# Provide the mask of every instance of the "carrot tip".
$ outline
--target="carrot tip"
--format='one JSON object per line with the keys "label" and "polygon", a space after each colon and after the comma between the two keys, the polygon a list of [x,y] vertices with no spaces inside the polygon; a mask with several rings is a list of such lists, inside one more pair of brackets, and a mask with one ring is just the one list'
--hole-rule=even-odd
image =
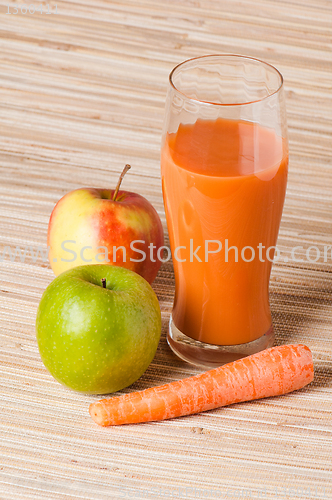
{"label": "carrot tip", "polygon": [[91,403],[89,409],[89,413],[91,417],[94,421],[96,423],[99,425],[103,425],[104,420],[102,413],[97,410],[96,405],[98,405],[98,401],[97,403]]}

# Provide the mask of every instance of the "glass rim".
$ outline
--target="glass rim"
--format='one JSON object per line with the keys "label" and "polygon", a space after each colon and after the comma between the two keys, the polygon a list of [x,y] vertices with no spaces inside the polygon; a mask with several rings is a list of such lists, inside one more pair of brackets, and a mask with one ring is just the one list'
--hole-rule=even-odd
{"label": "glass rim", "polygon": [[[233,54],[210,54],[196,57],[188,59],[180,63],[173,68],[169,75],[169,82],[172,88],[177,92],[187,99],[191,101],[206,105],[217,106],[241,106],[253,104],[258,103],[270,98],[278,93],[283,87],[284,80],[282,75],[280,71],[273,65],[262,60],[254,57],[237,54]],[[190,97],[176,87],[172,79],[176,71],[182,66],[193,61],[202,60],[207,58],[236,58],[249,60],[257,62],[262,65],[267,66],[277,73],[280,79],[280,83],[278,88],[276,90],[261,98],[251,101],[236,103],[220,103],[202,100],[195,98]]]}

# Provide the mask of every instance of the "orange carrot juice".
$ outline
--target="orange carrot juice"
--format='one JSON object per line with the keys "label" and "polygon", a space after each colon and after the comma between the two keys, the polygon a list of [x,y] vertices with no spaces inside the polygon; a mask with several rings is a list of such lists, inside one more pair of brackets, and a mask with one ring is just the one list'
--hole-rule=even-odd
{"label": "orange carrot juice", "polygon": [[218,345],[232,345],[250,342],[264,335],[272,325],[268,293],[269,279],[274,251],[281,218],[287,181],[288,153],[286,144],[274,131],[250,122],[220,119],[213,121],[198,119],[194,124],[180,125],[176,133],[167,134],[162,150],[162,185],[176,281],[175,299],[172,315],[175,326],[187,336],[206,343]]}

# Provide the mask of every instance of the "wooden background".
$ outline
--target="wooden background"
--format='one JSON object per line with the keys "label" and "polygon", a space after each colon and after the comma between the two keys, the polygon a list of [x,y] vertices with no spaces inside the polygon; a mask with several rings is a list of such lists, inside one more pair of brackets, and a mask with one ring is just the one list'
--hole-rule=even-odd
{"label": "wooden background", "polygon": [[[308,246],[332,245],[332,0],[208,0],[74,0],[57,2],[57,14],[14,14],[20,3],[0,0],[0,253],[7,246],[45,246],[48,220],[55,202],[68,191],[81,186],[113,187],[125,162],[133,166],[122,187],[141,193],[153,203],[165,223],[159,171],[160,139],[168,74],[174,65],[190,57],[219,53],[239,53],[261,58],[277,66],[285,77],[290,143],[290,178],[278,245],[287,257],[293,245],[304,247],[296,255],[302,259]],[[34,329],[36,311],[41,294],[54,277],[47,263],[40,259],[12,262],[6,257],[0,266],[0,499],[32,499],[205,498],[332,499],[331,442],[332,319],[331,254],[325,263],[323,256],[316,262],[280,261],[274,265],[271,283],[271,299],[277,343],[303,342],[312,348],[316,370],[315,382],[309,387],[288,396],[237,405],[171,421],[103,429],[96,426],[88,415],[88,405],[94,398],[73,393],[59,385],[48,373],[39,358]],[[165,335],[175,287],[171,263],[163,266],[154,284],[163,313],[163,334],[155,359],[143,377],[125,392],[149,387],[200,372],[176,358],[166,346]],[[56,2],[50,0],[51,9],[54,13]]]}

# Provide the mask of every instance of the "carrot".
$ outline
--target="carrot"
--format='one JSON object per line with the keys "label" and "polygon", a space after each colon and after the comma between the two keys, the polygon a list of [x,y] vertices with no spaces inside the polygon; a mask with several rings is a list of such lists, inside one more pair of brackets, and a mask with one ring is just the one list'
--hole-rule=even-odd
{"label": "carrot", "polygon": [[271,348],[192,377],[142,391],[127,394],[109,399],[104,399],[91,404],[89,411],[92,418],[96,423],[102,426],[116,425],[161,420],[197,413],[236,403],[285,394],[301,388],[313,381],[314,373],[311,351],[307,346],[299,345],[285,345]]}

